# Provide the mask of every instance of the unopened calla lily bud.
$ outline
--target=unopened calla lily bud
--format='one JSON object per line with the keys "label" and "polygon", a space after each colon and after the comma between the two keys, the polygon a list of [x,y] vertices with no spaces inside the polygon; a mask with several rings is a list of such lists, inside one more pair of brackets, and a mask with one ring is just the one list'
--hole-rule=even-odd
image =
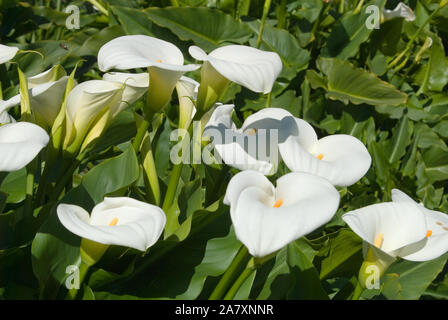
{"label": "unopened calla lily bud", "polygon": [[181,77],[181,78],[176,85],[179,103],[179,128],[188,129],[188,128],[195,113],[196,113],[195,102],[197,98],[199,83],[192,79],[187,77]]}

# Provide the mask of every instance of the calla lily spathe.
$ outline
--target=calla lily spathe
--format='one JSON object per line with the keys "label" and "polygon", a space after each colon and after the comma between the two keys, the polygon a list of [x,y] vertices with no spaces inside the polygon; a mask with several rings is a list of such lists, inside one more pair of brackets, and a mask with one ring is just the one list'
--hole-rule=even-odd
{"label": "calla lily spathe", "polygon": [[380,203],[372,205],[344,214],[342,218],[351,228],[360,237],[374,250],[376,255],[380,260],[387,261],[393,261],[397,257],[413,261],[425,261],[437,258],[448,251],[448,216],[440,212],[429,210],[418,204],[400,190],[394,189],[392,193],[393,202]]}
{"label": "calla lily spathe", "polygon": [[26,122],[5,124],[0,127],[0,172],[4,171],[8,172],[13,171],[20,170],[33,160],[37,155],[49,142],[49,136],[42,128],[34,124]]}
{"label": "calla lily spathe", "polygon": [[253,170],[258,171],[266,175],[271,175],[277,171],[278,163],[278,146],[288,140],[290,136],[298,134],[298,128],[296,119],[290,113],[285,110],[277,108],[269,108],[263,109],[252,115],[247,118],[239,130],[231,119],[231,114],[235,105],[219,105],[214,111],[205,127],[203,136],[207,138],[211,135],[213,145],[220,158],[228,165],[236,168],[240,170]]}
{"label": "calla lily spathe", "polygon": [[413,261],[425,261],[434,259],[448,252],[448,215],[442,212],[427,209],[423,205],[419,204],[403,192],[397,189],[392,189],[392,201],[395,203],[408,203],[416,205],[424,215],[426,222],[427,231],[424,239],[407,250],[405,259]]}
{"label": "calla lily spathe", "polygon": [[264,93],[269,93],[272,89],[274,83],[282,69],[282,63],[280,58],[277,53],[260,50],[252,47],[240,45],[229,45],[218,48],[207,54],[200,48],[196,46],[190,46],[189,51],[190,55],[197,60],[204,61],[201,72],[201,85],[198,96],[198,107],[207,111],[219,98],[227,84],[231,81],[247,88],[255,92]]}
{"label": "calla lily spathe", "polygon": [[[84,82],[74,87],[67,97],[66,106],[66,136],[64,142],[64,149],[72,153],[76,153],[80,147],[83,149],[100,136],[105,129],[116,116],[122,110],[142,96],[144,92],[141,88],[141,80],[136,77],[127,81],[121,77],[124,83],[116,81],[96,80],[92,80]],[[116,77],[115,74],[110,77]]]}
{"label": "calla lily spathe", "polygon": [[353,136],[342,134],[337,134],[318,139],[317,135],[312,127],[302,120],[299,124],[299,133],[297,137],[285,140],[285,142],[279,145],[279,150],[282,158],[288,168],[292,171],[297,171],[306,172],[326,178],[332,183],[337,186],[349,186],[355,183],[364,176],[370,167],[372,159],[367,149],[362,142]]}
{"label": "calla lily spathe", "polygon": [[229,182],[224,200],[225,204],[230,205],[230,213],[237,237],[248,249],[250,254],[255,257],[264,257],[280,249],[289,243],[313,231],[331,220],[338,207],[340,198],[338,191],[325,179],[305,173],[288,173],[277,180],[277,187],[273,186],[265,176],[258,172],[247,170],[237,174]]}
{"label": "calla lily spathe", "polygon": [[189,51],[190,55],[197,60],[207,62],[212,65],[215,70],[222,76],[229,80],[247,88],[252,91],[263,93],[269,93],[272,89],[274,83],[282,69],[282,63],[278,54],[274,52],[268,52],[248,46],[238,45],[229,45],[218,48],[207,54],[200,48],[196,46],[190,46]]}
{"label": "calla lily spathe", "polygon": [[191,78],[183,76],[179,80],[176,85],[176,90],[178,95],[179,105],[179,128],[188,129],[189,126],[196,112],[196,109],[194,104],[197,98],[199,83]]}
{"label": "calla lily spathe", "polygon": [[166,218],[164,212],[159,207],[127,197],[107,198],[102,202],[96,205],[93,209],[90,215],[86,210],[78,206],[69,204],[60,204],[57,208],[57,214],[63,226],[73,233],[83,238],[99,243],[107,245],[115,245],[128,247],[143,251],[155,244],[162,232],[166,222]]}
{"label": "calla lily spathe", "polygon": [[16,120],[8,113],[9,109],[19,104],[20,102],[20,96],[18,95],[6,100],[0,100],[0,124],[2,124],[16,122]]}
{"label": "calla lily spathe", "polygon": [[[28,77],[28,83],[30,102],[31,108],[36,119],[36,123],[45,128],[51,128],[56,118],[61,106],[65,91],[68,79],[64,70],[59,66],[55,66],[50,69],[33,77]],[[19,94],[5,101],[0,101],[0,119],[11,120],[11,116],[5,116],[10,108],[20,104],[20,94]]]}
{"label": "calla lily spathe", "polygon": [[114,81],[119,82],[126,85],[125,89],[123,93],[122,102],[119,107],[119,111],[123,110],[140,98],[148,90],[149,84],[149,73],[136,73],[138,74],[127,73],[111,72],[103,75],[103,80],[110,81]]}
{"label": "calla lily spathe", "polygon": [[184,65],[184,58],[181,51],[174,45],[166,41],[143,35],[130,35],[116,38],[110,41],[101,47],[98,54],[98,64],[101,71],[107,71],[112,69],[125,70],[140,68],[148,68],[150,83],[148,94],[148,99],[149,107],[152,112],[158,112],[170,101],[172,93],[177,82],[184,73],[198,69],[200,65]]}
{"label": "calla lily spathe", "polygon": [[0,44],[0,64],[2,64],[9,61],[10,60],[16,55],[19,49],[15,47],[12,47]]}
{"label": "calla lily spathe", "polygon": [[402,2],[400,2],[393,10],[385,9],[384,8],[382,12],[384,21],[390,20],[396,18],[403,18],[407,21],[414,21],[416,17],[412,9],[408,6]]}

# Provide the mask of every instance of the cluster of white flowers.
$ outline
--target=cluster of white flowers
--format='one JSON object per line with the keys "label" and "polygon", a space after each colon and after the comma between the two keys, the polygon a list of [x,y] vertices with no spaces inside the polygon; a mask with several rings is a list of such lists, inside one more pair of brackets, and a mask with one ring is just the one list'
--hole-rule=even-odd
{"label": "cluster of white flowers", "polygon": [[[208,54],[196,46],[190,47],[189,52],[196,60],[203,61],[200,84],[182,75],[187,72],[196,70],[202,66],[195,64],[184,65],[184,58],[181,51],[171,43],[143,35],[117,37],[103,46],[98,53],[98,64],[101,71],[147,68],[145,73],[105,73],[102,80],[92,80],[75,85],[64,100],[65,89],[69,77],[53,68],[28,80],[30,89],[30,103],[38,125],[23,122],[6,124],[0,127],[0,171],[16,171],[29,163],[50,140],[46,130],[53,127],[62,105],[65,110],[65,127],[62,148],[67,154],[75,155],[84,150],[100,136],[113,118],[129,104],[134,102],[147,92],[147,112],[159,112],[167,105],[176,87],[179,98],[179,127],[188,128],[195,114],[203,115],[210,110],[210,118],[204,129],[204,136],[211,130],[231,130],[247,139],[258,139],[261,131],[273,129],[278,130],[278,149],[281,156],[274,159],[259,159],[257,150],[249,150],[237,142],[212,141],[212,145],[227,165],[242,170],[232,178],[227,187],[224,203],[230,206],[230,214],[238,238],[254,257],[263,257],[275,252],[291,242],[318,229],[330,221],[339,208],[340,196],[335,186],[349,186],[360,180],[370,168],[371,158],[364,144],[354,136],[339,134],[319,138],[310,124],[280,108],[265,108],[247,117],[239,130],[232,121],[231,113],[236,106],[217,103],[228,82],[234,82],[255,92],[269,93],[282,69],[281,59],[277,54],[245,46],[233,45],[221,47]],[[433,259],[448,251],[448,215],[426,209],[398,190],[393,190],[393,202],[376,204],[344,214],[343,219],[372,249],[378,260],[386,266],[397,257],[418,261]],[[159,207],[129,198],[107,198],[94,208],[90,216],[83,208],[67,204],[60,204],[57,210],[60,221],[66,228],[85,239],[82,248],[91,259],[91,265],[98,260],[108,245],[121,245],[144,251],[155,243],[163,231],[166,220],[165,215]],[[0,119],[14,121],[7,113],[8,109],[20,103],[20,95],[0,103]],[[280,157],[291,172],[279,178],[275,187],[265,176],[276,172]],[[6,62],[18,52],[15,48],[0,46],[0,62]],[[97,257],[87,252],[90,242],[105,244]]]}

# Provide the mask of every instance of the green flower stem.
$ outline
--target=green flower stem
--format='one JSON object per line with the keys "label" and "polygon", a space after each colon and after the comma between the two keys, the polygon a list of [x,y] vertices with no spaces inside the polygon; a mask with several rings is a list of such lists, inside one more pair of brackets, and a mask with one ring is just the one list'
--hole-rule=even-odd
{"label": "green flower stem", "polygon": [[179,7],[179,4],[177,0],[170,0],[172,6],[177,7]]}
{"label": "green flower stem", "polygon": [[419,35],[424,28],[430,21],[439,11],[443,6],[444,5],[439,5],[439,7],[431,13],[431,14],[419,28],[412,37],[407,44],[404,50],[389,64],[388,69],[389,69],[396,65],[411,48],[411,47],[416,40]]}
{"label": "green flower stem", "polygon": [[180,178],[182,171],[183,167],[183,163],[181,161],[181,163],[174,165],[171,174],[166,194],[163,203],[162,208],[164,212],[167,212],[168,210],[172,205],[174,201],[175,195]]}
{"label": "green flower stem", "polygon": [[[353,13],[356,14],[358,14],[359,13],[361,9],[364,4],[365,0],[360,0],[358,4]],[[345,0],[340,0],[343,1]]]}
{"label": "green flower stem", "polygon": [[161,196],[160,193],[160,189],[156,167],[154,158],[151,143],[149,135],[147,138],[149,140],[146,145],[144,153],[146,153],[141,157],[144,157],[144,163],[145,163],[144,167],[146,175],[145,180],[144,178],[147,195],[147,200],[152,203],[156,204],[158,207],[160,204],[160,200]]}
{"label": "green flower stem", "polygon": [[109,14],[105,7],[96,0],[86,0],[89,2],[94,6],[102,13],[107,16],[109,15]]}
{"label": "green flower stem", "polygon": [[[85,263],[82,261],[79,268],[79,284],[80,288],[89,270],[89,266]],[[66,300],[75,300],[79,292],[79,289],[78,289],[73,288],[68,291],[66,296]]]}
{"label": "green flower stem", "polygon": [[278,8],[277,12],[278,20],[277,24],[277,28],[282,29],[286,29],[286,14],[287,16],[286,7],[286,0],[281,0],[280,5],[276,8]]}
{"label": "green flower stem", "polygon": [[243,245],[222,277],[213,291],[208,300],[217,300],[222,298],[230,286],[236,279],[238,272],[241,272],[242,268],[247,265],[248,260],[250,256],[246,247]]}
{"label": "green flower stem", "polygon": [[[176,248],[183,242],[171,241],[166,241],[165,246],[158,248],[151,253],[141,264],[136,267],[133,273],[129,277],[118,280],[108,285],[101,286],[97,289],[106,291],[112,288],[117,290],[123,288],[134,279],[139,276],[145,272],[148,272],[148,268],[154,263],[158,261],[169,253]],[[217,214],[209,214],[190,232],[189,237],[192,237],[200,232],[212,222],[220,216]]]}
{"label": "green flower stem", "polygon": [[259,48],[261,44],[262,40],[262,36],[266,19],[270,10],[271,0],[265,0],[264,5],[262,17],[257,40],[256,44],[256,48]]}
{"label": "green flower stem", "polygon": [[224,300],[230,300],[234,299],[235,296],[238,291],[242,285],[250,275],[254,272],[255,272],[256,268],[253,264],[253,258],[251,258],[247,266],[237,279],[235,282],[224,297],[223,301]]}
{"label": "green flower stem", "polygon": [[[183,167],[183,163],[181,162],[178,164],[174,165],[171,174],[167,189],[163,203],[162,208],[164,212],[167,212],[170,208],[174,202],[175,196],[181,175]],[[192,136],[193,128],[193,123],[195,122],[192,122],[189,127],[188,132],[188,136],[191,137]],[[202,137],[202,125],[201,127],[201,131],[198,137]],[[183,154],[182,157],[184,156]]]}
{"label": "green flower stem", "polygon": [[272,95],[272,91],[271,91],[267,94],[267,98],[265,107],[268,108],[271,106]]}
{"label": "green flower stem", "polygon": [[25,211],[28,213],[33,214],[33,198],[34,184],[35,170],[36,172],[38,162],[36,157],[27,167],[26,189]]}
{"label": "green flower stem", "polygon": [[363,291],[363,289],[359,281],[357,279],[357,283],[351,299],[352,300],[359,300],[359,298]]}
{"label": "green flower stem", "polygon": [[338,11],[341,14],[343,14],[345,10],[345,0],[340,0]]}
{"label": "green flower stem", "polygon": [[144,118],[140,124],[139,125],[137,131],[137,133],[132,143],[132,145],[136,153],[138,153],[139,149],[147,131],[149,127],[154,114],[152,112],[148,117]]}
{"label": "green flower stem", "polygon": [[63,170],[64,174],[61,179],[59,179],[51,193],[50,200],[51,201],[56,201],[59,197],[66,185],[69,183],[70,179],[72,179],[74,171],[78,168],[82,161],[83,161],[87,154],[86,152],[82,152],[67,166],[66,170]]}

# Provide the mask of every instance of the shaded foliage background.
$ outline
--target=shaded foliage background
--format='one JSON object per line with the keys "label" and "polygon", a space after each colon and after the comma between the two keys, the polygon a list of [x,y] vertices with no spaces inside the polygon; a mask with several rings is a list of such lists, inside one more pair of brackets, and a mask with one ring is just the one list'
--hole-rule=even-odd
{"label": "shaded foliage background", "polygon": [[[315,232],[288,245],[245,282],[235,298],[272,299],[347,299],[351,296],[362,259],[362,241],[342,221],[341,216],[344,212],[378,202],[390,201],[391,188],[399,188],[432,209],[448,213],[448,93],[448,6],[439,9],[439,0],[404,1],[414,9],[416,20],[412,22],[396,19],[382,22],[379,29],[367,30],[365,8],[370,4],[393,9],[399,1],[374,0],[365,2],[358,12],[359,1],[277,0],[272,3],[261,38],[260,49],[278,52],[282,60],[283,70],[272,91],[271,106],[285,109],[312,124],[320,137],[336,133],[350,134],[360,139],[368,148],[373,160],[372,168],[356,185],[341,189],[341,206],[332,221]],[[97,11],[86,1],[18,1],[4,0],[0,2],[1,43],[41,52],[43,59],[34,53],[19,54],[14,60],[29,77],[60,63],[69,72],[83,59],[76,72],[77,82],[102,78],[95,61],[99,48],[109,40],[125,34],[145,34],[172,42],[182,50],[187,63],[194,63],[187,50],[194,43],[208,52],[220,46],[233,43],[256,46],[264,1],[210,0],[178,0],[179,7],[171,7],[170,1],[102,0],[108,15]],[[207,298],[241,246],[232,229],[227,207],[221,203],[228,182],[236,170],[223,166],[184,166],[175,204],[167,213],[168,220],[163,239],[144,256],[126,248],[112,247],[84,284],[82,298],[87,299],[123,298],[128,299],[159,298],[186,299]],[[0,297],[8,299],[27,298],[63,298],[66,265],[79,263],[79,239],[61,226],[55,214],[55,202],[37,208],[33,214],[25,213],[21,204],[25,198],[26,171],[0,174],[0,277]],[[140,164],[129,142],[136,132],[134,115],[141,113],[143,98],[119,115],[87,160],[74,175],[73,188],[59,201],[77,204],[89,210],[106,195],[126,195],[139,199],[144,191]],[[365,290],[361,297],[375,299],[448,299],[448,258],[446,254],[436,260],[419,263],[398,260],[385,273],[380,290]],[[172,166],[169,161],[169,135],[178,122],[177,102],[175,97],[164,113],[153,120],[152,142],[161,189],[165,192]],[[242,122],[249,115],[266,106],[268,97],[231,84],[220,101],[236,105],[236,121]],[[0,77],[4,100],[18,93],[17,66],[0,65]],[[62,10],[69,4],[78,5],[81,11],[81,29],[69,31],[64,24],[68,15]],[[282,164],[272,181],[289,170]],[[423,46],[427,37],[432,39],[432,47]],[[199,80],[199,71],[188,75]],[[17,107],[12,113],[18,117],[20,113]]]}

